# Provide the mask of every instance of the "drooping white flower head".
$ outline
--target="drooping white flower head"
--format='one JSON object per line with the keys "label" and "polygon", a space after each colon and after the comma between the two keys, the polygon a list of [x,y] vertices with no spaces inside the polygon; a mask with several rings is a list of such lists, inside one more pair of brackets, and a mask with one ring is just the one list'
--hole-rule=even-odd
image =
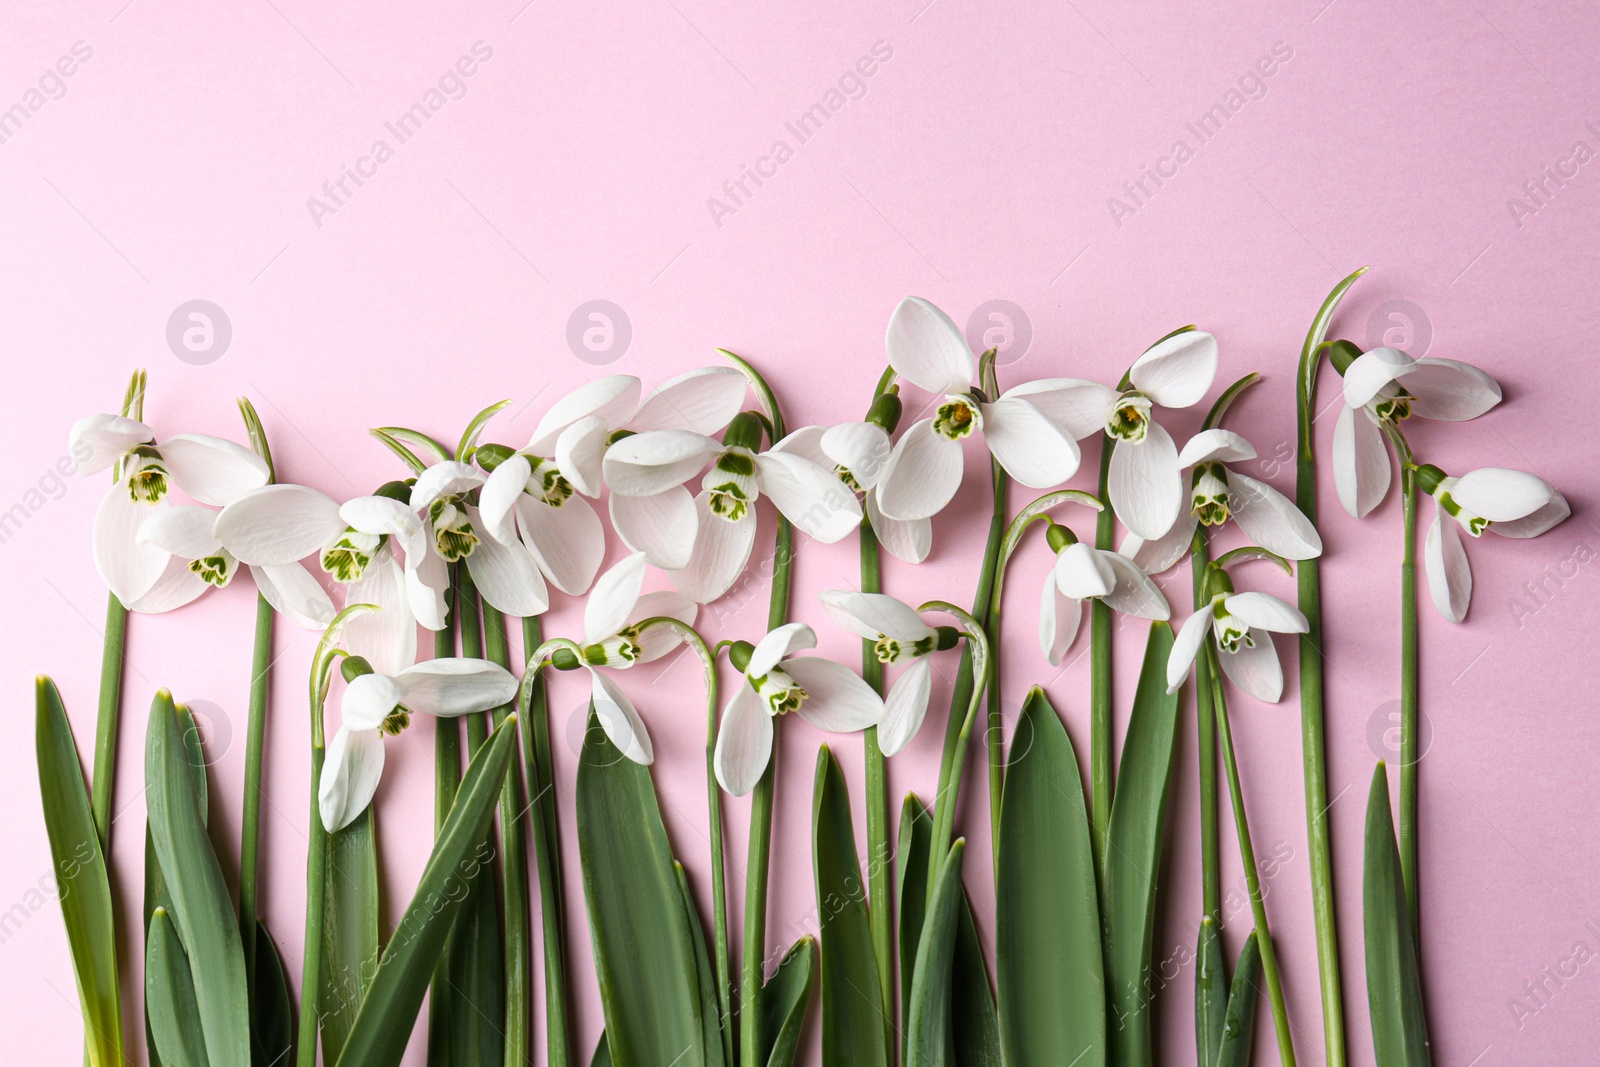
{"label": "drooping white flower head", "polygon": [[[265,484],[270,476],[267,463],[249,449],[224,439],[205,435],[177,435],[157,445],[153,431],[143,422],[120,415],[98,414],[77,421],[69,435],[69,451],[81,476],[95,474],[121,463],[120,478],[107,493],[96,512],[92,548],[96,567],[109,588],[129,608],[146,596],[172,571],[185,570],[188,562],[174,563],[170,553],[152,541],[141,542],[137,535],[147,520],[169,505],[168,490],[174,485],[201,503],[220,507]],[[141,610],[171,599],[181,586],[181,574],[174,573],[164,590]]]}
{"label": "drooping white flower head", "polygon": [[727,792],[740,797],[750,792],[769,765],[773,738],[773,718],[795,711],[817,728],[832,732],[855,732],[879,723],[884,713],[883,700],[859,675],[843,666],[820,657],[790,655],[816,646],[815,631],[803,623],[789,623],[770,631],[755,647],[743,646],[748,659],[742,669],[743,676],[724,709],[714,751],[714,769],[718,781]]}
{"label": "drooping white flower head", "polygon": [[1433,420],[1458,422],[1474,419],[1498,405],[1502,394],[1494,379],[1474,366],[1454,360],[1434,358],[1414,359],[1396,348],[1380,347],[1360,355],[1345,370],[1342,388],[1344,404],[1336,421],[1332,449],[1335,483],[1341,503],[1352,516],[1362,519],[1383,501],[1392,480],[1391,461],[1381,427],[1396,424],[1412,416]]}
{"label": "drooping white flower head", "polygon": [[1462,622],[1470,605],[1473,579],[1460,531],[1478,538],[1486,529],[1505,537],[1524,538],[1539,536],[1570,516],[1568,501],[1544,479],[1530,473],[1502,468],[1484,468],[1456,477],[1445,476],[1437,467],[1425,466],[1418,469],[1419,486],[1431,494],[1435,503],[1434,516],[1424,542],[1424,564],[1431,596],[1439,613],[1451,622]]}
{"label": "drooping white flower head", "polygon": [[[153,613],[169,611],[188,604],[210,588],[227,586],[239,569],[239,560],[224,546],[216,531],[219,512],[200,505],[176,505],[158,509],[140,528],[135,540],[140,544],[153,544],[170,554],[170,562],[156,586],[128,607],[135,611]],[[274,609],[305,629],[324,629],[332,620],[336,610],[320,584],[300,562],[281,565],[245,567],[260,593]]]}
{"label": "drooping white flower head", "polygon": [[723,595],[744,569],[754,542],[756,527],[755,502],[764,495],[804,534],[823,543],[835,543],[857,528],[863,515],[859,502],[831,471],[789,450],[756,451],[757,425],[750,415],[735,418],[728,437],[750,444],[720,442],[701,434],[677,430],[647,431],[614,443],[604,458],[605,480],[614,496],[654,497],[682,484],[703,470],[700,493],[693,498],[697,524],[687,565],[669,574],[677,589],[701,603],[708,603]]}
{"label": "drooping white flower head", "polygon": [[1190,470],[1189,506],[1163,537],[1148,541],[1130,532],[1118,549],[1150,573],[1159,573],[1171,567],[1190,550],[1196,525],[1217,526],[1232,518],[1251,542],[1286,559],[1300,560],[1318,557],[1323,549],[1319,533],[1294,503],[1272,487],[1239,471],[1235,465],[1255,458],[1258,453],[1241,435],[1225,429],[1211,428],[1194,435],[1178,455],[1179,471]]}
{"label": "drooping white flower head", "polygon": [[945,312],[923,298],[906,297],[891,316],[886,337],[888,361],[899,376],[926,391],[943,396],[933,417],[915,422],[905,430],[892,451],[878,487],[877,504],[884,516],[905,521],[930,518],[948,504],[960,486],[964,465],[961,441],[978,432],[995,458],[1013,479],[1032,488],[1049,488],[1064,482],[1077,471],[1080,460],[1077,437],[1073,426],[1083,418],[1076,408],[1095,399],[1082,390],[1096,386],[1073,379],[1048,379],[1020,385],[991,400],[975,384],[979,366],[963,334]]}
{"label": "drooping white flower head", "polygon": [[1041,649],[1050,665],[1057,666],[1079,631],[1085,601],[1100,600],[1119,613],[1150,620],[1170,619],[1170,607],[1163,593],[1139,565],[1121,553],[1097,549],[1076,539],[1067,528],[1051,523],[1048,536],[1056,557],[1042,590],[1039,633]]}
{"label": "drooping white flower head", "polygon": [[893,447],[889,433],[875,423],[863,421],[832,426],[806,426],[793,431],[774,446],[774,451],[785,451],[801,456],[834,473],[847,488],[860,493],[866,517],[879,542],[890,555],[907,563],[921,563],[931,551],[932,525],[928,518],[907,520],[891,519],[882,512],[880,501],[882,477]]}
{"label": "drooping white flower head", "polygon": [[348,682],[341,704],[341,725],[328,745],[318,788],[319,814],[329,834],[349,825],[367,806],[375,794],[384,766],[384,736],[396,736],[408,726],[413,713],[452,717],[484,711],[509,703],[516,695],[519,683],[507,670],[488,660],[469,658],[440,658],[417,664],[393,676],[379,673],[362,674]]}
{"label": "drooping white flower head", "polygon": [[931,690],[931,654],[954,647],[959,632],[951,627],[929,627],[914,608],[889,595],[836,590],[822,593],[820,599],[831,616],[848,631],[872,643],[875,656],[884,665],[907,665],[885,699],[882,719],[878,725],[878,745],[885,756],[894,756],[916,736],[926,717]]}
{"label": "drooping white flower head", "polygon": [[597,667],[624,669],[661,658],[682,643],[683,637],[668,625],[641,628],[640,624],[652,618],[670,617],[692,627],[700,606],[685,595],[672,591],[642,593],[647,558],[641,551],[625,558],[597,579],[584,608],[583,661],[591,677],[591,695],[596,715],[606,735],[627,758],[644,765],[653,763],[653,747],[641,716],[623,689]]}
{"label": "drooping white flower head", "polygon": [[1306,633],[1309,623],[1298,609],[1273,595],[1254,591],[1240,593],[1216,592],[1207,604],[1191,614],[1177,633],[1167,666],[1168,693],[1176,692],[1187,677],[1208,635],[1213,639],[1223,671],[1235,686],[1262,702],[1275,703],[1281,698],[1283,681],[1281,666],[1270,633]]}

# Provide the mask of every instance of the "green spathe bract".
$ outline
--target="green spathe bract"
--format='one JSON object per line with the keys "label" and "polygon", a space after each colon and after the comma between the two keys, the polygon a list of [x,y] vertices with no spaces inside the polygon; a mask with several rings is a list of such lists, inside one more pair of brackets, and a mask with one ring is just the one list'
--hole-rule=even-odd
{"label": "green spathe bract", "polygon": [[918,952],[917,966],[910,1001],[910,1013],[906,1023],[907,1034],[906,1067],[944,1067],[951,1062],[946,1049],[951,1024],[951,978],[959,913],[964,894],[960,877],[965,841],[959,838],[952,845],[933,882],[933,891]]}
{"label": "green spathe bract", "polygon": [[999,994],[1001,1042],[1007,1063],[1015,1067],[1042,1067],[1072,1061],[1090,1067],[1107,1063],[1106,991],[1102,963],[1101,921],[1091,834],[1076,753],[1065,729],[1042,690],[1036,687],[1027,696],[1014,733],[1004,784],[996,874],[996,968]]}
{"label": "green spathe bract", "polygon": [[62,911],[78,989],[79,1005],[84,1017],[86,1058],[90,1067],[119,1067],[123,1062],[122,1025],[112,905],[107,869],[67,716],[54,682],[41,675],[37,682],[36,711],[36,746],[41,799]]}

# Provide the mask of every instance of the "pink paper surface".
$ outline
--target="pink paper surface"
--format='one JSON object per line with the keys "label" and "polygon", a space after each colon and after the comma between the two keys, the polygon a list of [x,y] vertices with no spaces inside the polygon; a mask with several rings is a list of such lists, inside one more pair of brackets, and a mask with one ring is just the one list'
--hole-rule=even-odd
{"label": "pink paper surface", "polygon": [[[12,4],[0,40],[0,191],[7,205],[0,307],[7,329],[1,567],[9,604],[0,667],[14,697],[0,795],[12,812],[0,833],[0,960],[11,1062],[75,1063],[82,1027],[36,791],[28,679],[42,670],[59,680],[84,754],[91,748],[105,592],[90,562],[90,522],[105,481],[56,478],[74,419],[116,407],[131,367],[150,369],[148,419],[159,431],[241,435],[231,398],[248,394],[262,412],[283,477],[347,498],[401,472],[365,428],[400,422],[451,440],[479,406],[512,397],[487,436],[520,446],[552,399],[591,376],[626,371],[653,383],[735,349],[768,373],[793,425],[860,418],[883,362],[883,328],[900,297],[920,293],[964,323],[991,300],[1014,306],[1003,383],[1062,374],[1114,381],[1150,341],[1189,321],[1217,333],[1224,383],[1254,369],[1266,375],[1231,420],[1260,451],[1254,474],[1292,493],[1293,365],[1312,312],[1335,281],[1362,263],[1374,266],[1343,306],[1334,335],[1476,362],[1500,378],[1507,401],[1482,421],[1416,428],[1418,452],[1454,472],[1492,464],[1532,469],[1566,490],[1575,515],[1541,540],[1470,542],[1476,601],[1464,625],[1443,623],[1423,596],[1422,932],[1436,1063],[1470,1065],[1588,1063],[1600,1014],[1595,677],[1594,362],[1600,12],[1585,4],[1298,2],[971,5],[950,0],[767,7],[689,0],[619,4],[343,5],[111,0],[82,7]],[[1351,1062],[1370,1062],[1360,918],[1362,808],[1375,758],[1392,756],[1398,689],[1398,500],[1358,524],[1338,508],[1326,459],[1333,414],[1321,419],[1329,773]],[[177,613],[132,620],[113,843],[124,961],[139,957],[144,709],[161,685],[203,711],[223,866],[235,863],[253,610],[245,582]],[[1318,1062],[1323,1046],[1307,872],[1297,698],[1292,673],[1283,705],[1233,704],[1245,789],[1302,1062]],[[279,626],[262,806],[265,916],[298,979],[309,781],[304,680],[315,635]],[[1192,719],[1185,713],[1156,942],[1163,1062],[1192,1063],[1193,948],[1200,895]],[[654,733],[658,788],[677,852],[708,898],[701,696],[692,662],[678,658],[627,677]],[[816,926],[809,856],[810,779],[820,733],[784,720],[769,929],[774,952]],[[431,740],[419,729],[393,743],[378,803],[388,923],[407,901],[431,842]],[[1033,635],[1045,549],[1030,541],[1010,573],[1004,683],[1008,725],[1030,683],[1044,683],[1086,752],[1088,667],[1081,640],[1062,671],[1046,668]],[[565,675],[552,696],[580,1049],[590,1049],[601,1025],[583,916],[570,800],[585,688]],[[908,599],[970,600],[985,526],[985,481],[974,461],[925,566],[888,565],[885,588]],[[815,593],[856,580],[855,544],[802,547],[793,608],[841,658],[857,649],[820,611]],[[974,759],[960,818],[986,939],[992,934],[985,766]],[[175,355],[167,322],[191,300],[213,301],[232,326],[227,350]],[[707,636],[757,638],[765,620],[765,585],[756,581],[703,612]],[[891,768],[892,795],[933,792],[943,710]],[[569,319],[594,299],[623,309],[630,342],[569,346]],[[1118,732],[1123,728],[1143,637],[1132,625],[1117,632]],[[730,882],[741,898],[747,802],[728,802]],[[859,812],[860,742],[833,738]],[[580,606],[558,595],[547,632],[576,635]],[[1241,902],[1244,883],[1225,823],[1226,888]],[[1224,928],[1231,954],[1251,925],[1241,906]],[[954,657],[941,659],[933,707],[947,699]],[[1200,424],[1200,407],[1170,420],[1180,442]],[[1250,579],[1289,597],[1293,584],[1260,568]],[[1263,1004],[1257,1061],[1274,1058]],[[136,981],[125,996],[130,1036],[139,1019]],[[1075,486],[1091,488],[1093,442]]]}

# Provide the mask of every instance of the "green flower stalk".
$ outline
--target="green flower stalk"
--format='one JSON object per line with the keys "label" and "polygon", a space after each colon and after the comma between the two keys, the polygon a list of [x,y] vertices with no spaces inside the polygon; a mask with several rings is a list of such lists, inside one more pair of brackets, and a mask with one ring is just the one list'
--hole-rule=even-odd
{"label": "green flower stalk", "polygon": [[[1301,700],[1302,754],[1310,872],[1326,1056],[1328,1067],[1343,1067],[1347,1057],[1344,1030],[1328,798],[1323,676],[1322,667],[1323,647],[1319,560],[1302,560],[1298,574],[1298,605],[1309,625],[1299,639],[1299,680]],[[1303,343],[1296,382],[1297,418],[1297,460],[1296,503],[1306,518],[1316,524],[1318,511],[1314,432],[1317,376],[1332,315],[1347,291],[1366,270],[1364,266],[1339,282],[1321,305]]]}
{"label": "green flower stalk", "polygon": [[[257,597],[248,716],[239,873],[239,909],[247,976],[253,983],[256,972],[256,939],[254,925],[258,916],[257,891],[261,787],[266,712],[272,659],[274,609],[259,592]],[[267,464],[269,484],[276,480],[269,444],[257,413],[248,399],[239,398],[238,403],[252,449]]]}
{"label": "green flower stalk", "polygon": [[528,656],[519,702],[524,762],[532,808],[536,809],[532,836],[536,873],[539,887],[546,1014],[547,1063],[552,1067],[567,1067],[572,1058],[566,964],[561,856],[550,738],[548,693],[540,671],[535,667],[559,645],[544,642],[540,617],[523,618],[523,648],[536,650]]}

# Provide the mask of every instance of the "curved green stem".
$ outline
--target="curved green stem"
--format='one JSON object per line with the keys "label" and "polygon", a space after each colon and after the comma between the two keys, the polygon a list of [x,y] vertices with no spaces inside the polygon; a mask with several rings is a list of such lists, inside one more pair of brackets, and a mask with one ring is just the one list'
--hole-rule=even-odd
{"label": "curved green stem", "polygon": [[[971,653],[972,676],[976,680],[969,693],[966,711],[960,722],[953,754],[946,768],[942,768],[935,805],[934,826],[929,855],[942,856],[948,853],[953,836],[953,828],[965,759],[965,753],[986,686],[993,684],[989,639],[984,626],[975,616],[952,604],[935,600],[921,605],[917,612],[939,611],[952,615],[960,622],[967,638],[967,652]],[[930,909],[936,880],[931,878],[927,887],[927,896]]]}
{"label": "curved green stem", "polygon": [[1210,671],[1214,709],[1239,846],[1267,991],[1282,1067],[1295,1067],[1296,1062],[1291,1029],[1274,946],[1267,918],[1237,765],[1226,700],[1221,681],[1222,676],[1214,645],[1207,639],[1206,654]]}
{"label": "curved green stem", "polygon": [[541,675],[555,649],[566,649],[581,659],[581,650],[574,642],[562,639],[543,641],[541,619],[536,616],[523,618],[523,645],[528,654],[518,696],[524,762],[531,807],[538,810],[532,820],[535,867],[539,886],[546,1010],[547,1064],[551,1067],[569,1067],[571,1051],[558,823],[550,746],[548,694]]}

